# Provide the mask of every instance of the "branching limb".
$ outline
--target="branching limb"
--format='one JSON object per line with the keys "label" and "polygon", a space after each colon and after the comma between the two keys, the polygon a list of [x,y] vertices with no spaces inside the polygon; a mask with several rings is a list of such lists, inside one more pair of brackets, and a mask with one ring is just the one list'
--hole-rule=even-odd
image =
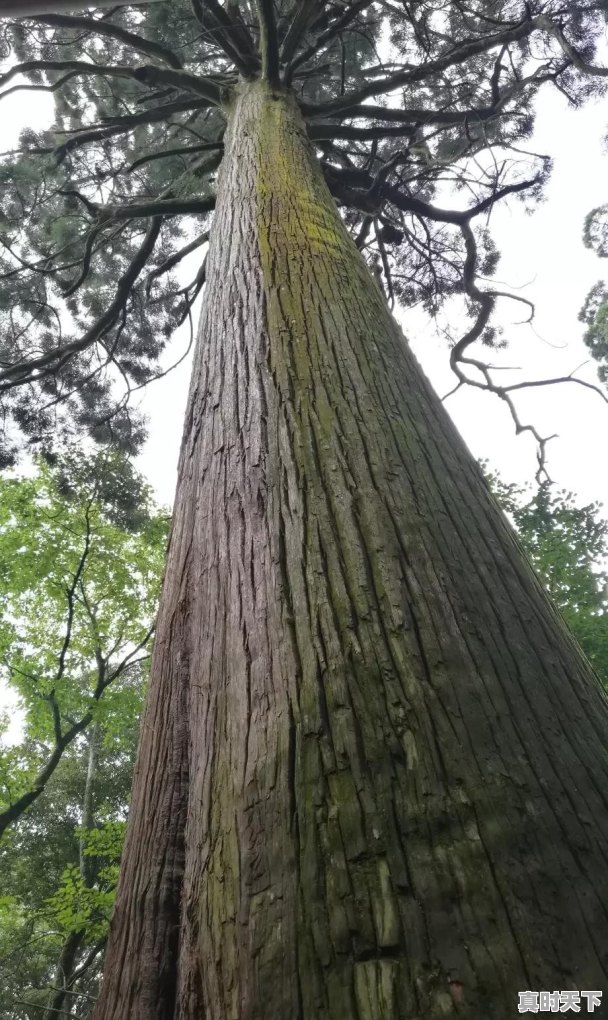
{"label": "branching limb", "polygon": [[95,19],[87,17],[58,14],[40,14],[31,19],[35,24],[41,24],[59,28],[82,30],[115,39],[148,56],[157,58],[167,65],[176,69],[182,69],[181,60],[172,50],[158,43],[147,39],[120,26],[113,24],[105,19]]}
{"label": "branching limb", "polygon": [[212,211],[215,207],[216,201],[215,196],[209,196],[198,199],[173,199],[128,203],[124,205],[103,205],[91,204],[100,222],[114,221],[139,218],[160,217],[164,218],[179,215],[195,215]]}
{"label": "branching limb", "polygon": [[168,258],[159,266],[148,275],[145,282],[145,288],[147,293],[149,293],[153,281],[165,273],[169,272],[187,256],[207,242],[209,239],[209,232],[205,231],[197,236],[190,243]]}
{"label": "branching limb", "polygon": [[388,75],[383,79],[371,81],[361,88],[317,107],[317,112],[322,115],[335,113],[362,103],[368,98],[389,93],[395,90],[439,74],[456,64],[460,64],[473,57],[507,43],[520,41],[530,35],[538,25],[536,19],[526,16],[518,25],[498,32],[471,39],[450,48],[443,54],[435,59]]}
{"label": "branching limb", "polygon": [[157,160],[179,156],[187,156],[195,153],[209,151],[223,151],[224,145],[222,140],[215,141],[203,142],[197,145],[172,148],[167,148],[157,151],[149,153],[137,159],[127,167],[127,172],[131,173],[142,166]]}
{"label": "branching limb", "polygon": [[274,0],[256,0],[256,5],[259,27],[261,65],[262,63],[262,77],[273,87],[279,86],[280,80],[279,42],[277,28]]}
{"label": "branching limb", "polygon": [[57,347],[41,356],[11,366],[0,373],[0,392],[22,385],[34,382],[44,375],[52,374],[62,367],[70,358],[92,346],[99,339],[116,323],[129,298],[131,290],[146,264],[154,248],[159,235],[163,217],[155,216],[151,221],[141,246],[118,283],[114,299],[105,311],[80,339],[61,347]]}
{"label": "branching limb", "polygon": [[342,16],[338,18],[305,49],[292,60],[288,67],[286,77],[286,83],[289,84],[293,78],[296,69],[313,58],[345,30],[352,21],[356,19],[362,11],[371,6],[372,0],[358,0],[349,5]]}
{"label": "branching limb", "polygon": [[587,63],[577,50],[566,38],[562,28],[547,15],[542,15],[535,19],[538,27],[546,31],[555,38],[563,52],[577,69],[587,75],[602,77],[608,77],[608,68],[598,66]]}
{"label": "branching limb", "polygon": [[259,69],[259,61],[250,34],[241,19],[233,19],[217,0],[191,0],[195,15],[202,26],[207,29],[211,25],[215,39],[224,52],[233,62],[238,71],[246,77],[251,77]]}
{"label": "branching limb", "polygon": [[207,109],[210,104],[205,101],[197,101],[192,98],[174,102],[146,111],[112,119],[110,123],[102,127],[97,126],[75,132],[64,142],[58,146],[35,148],[31,151],[39,153],[55,153],[58,163],[62,162],[69,153],[91,143],[128,133],[141,125],[168,121],[171,116],[177,113]]}
{"label": "branching limb", "polygon": [[[466,123],[484,122],[497,116],[500,111],[498,106],[486,107],[464,111],[440,110],[426,110],[422,108],[394,108],[363,104],[359,104],[339,111],[334,115],[341,120],[345,118],[360,119],[371,119],[375,121],[396,122],[411,125],[437,125],[448,126]],[[305,117],[312,118],[318,115],[326,115],[327,111],[321,106],[302,104],[301,108]]]}
{"label": "branching limb", "polygon": [[[223,97],[223,89],[212,79],[197,76],[181,70],[149,64],[133,68],[127,66],[99,65],[91,62],[70,60],[63,61],[33,60],[14,65],[0,77],[0,88],[20,74],[26,75],[33,71],[41,71],[49,73],[56,71],[74,72],[88,77],[93,76],[108,78],[122,78],[134,80],[145,85],[169,85],[202,97],[214,105],[221,105]],[[1,100],[4,93],[0,93]]]}
{"label": "branching limb", "polygon": [[[463,274],[463,290],[478,306],[478,315],[472,326],[452,349],[450,357],[450,364],[458,380],[457,384],[443,399],[452,395],[464,385],[469,385],[495,394],[506,403],[515,426],[516,435],[528,431],[537,442],[537,467],[536,478],[539,483],[550,480],[546,468],[546,446],[556,435],[542,436],[532,424],[522,424],[510,393],[521,390],[565,383],[572,383],[594,391],[608,404],[608,395],[597,385],[578,378],[572,373],[567,376],[502,385],[496,382],[492,376],[491,367],[481,360],[465,355],[468,348],[482,336],[499,297],[507,297],[524,302],[533,309],[532,303],[519,296],[495,290],[481,291],[476,284],[477,251],[474,236],[469,223],[464,221],[461,226],[467,253]],[[466,365],[480,373],[481,378],[475,378],[464,370]]]}
{"label": "branching limb", "polygon": [[281,49],[280,62],[285,65],[291,61],[301,40],[313,18],[320,12],[324,5],[324,0],[302,0],[298,7],[289,27],[284,37]]}

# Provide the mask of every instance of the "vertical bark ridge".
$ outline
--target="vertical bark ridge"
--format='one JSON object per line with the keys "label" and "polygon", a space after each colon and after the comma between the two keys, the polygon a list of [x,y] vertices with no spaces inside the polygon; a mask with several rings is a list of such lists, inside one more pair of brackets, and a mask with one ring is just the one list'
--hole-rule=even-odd
{"label": "vertical bark ridge", "polygon": [[[188,801],[175,1020],[440,1020],[511,1020],[523,988],[602,988],[607,976],[608,708],[599,684],[544,594],[462,440],[421,372],[337,213],[291,96],[258,82],[243,87],[230,113],[207,274],[207,290],[182,451],[174,536],[158,634],[149,713],[166,713],[174,734],[145,737],[114,937],[129,961],[149,929],[137,928],[142,879],[154,844],[140,805],[166,796],[178,771],[152,775],[153,783],[140,791],[166,740],[178,741],[180,763],[187,728],[189,785],[180,785],[180,820],[186,788]],[[94,1018],[160,1017],[141,990],[130,1011],[96,1012]],[[175,666],[183,645],[188,648],[188,674]],[[146,839],[146,853],[136,857],[135,831]],[[124,911],[131,911],[132,935],[124,934]],[[188,603],[175,601],[181,577]]]}
{"label": "vertical bark ridge", "polygon": [[152,1020],[173,1020],[177,989],[177,970],[188,790],[188,731],[190,664],[190,588],[191,508],[176,508],[165,573],[164,594],[159,614],[149,690],[141,730],[126,842],[124,850],[117,898],[112,918],[101,993],[94,1011],[95,1020]]}

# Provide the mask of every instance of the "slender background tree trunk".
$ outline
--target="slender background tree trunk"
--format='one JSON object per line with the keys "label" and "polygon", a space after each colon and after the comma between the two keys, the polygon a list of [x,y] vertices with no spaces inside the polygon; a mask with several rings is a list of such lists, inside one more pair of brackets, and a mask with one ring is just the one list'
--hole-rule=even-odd
{"label": "slender background tree trunk", "polygon": [[608,712],[600,686],[545,596],[471,457],[422,374],[336,211],[291,97],[258,84],[243,88],[231,112],[208,266],[207,291],[183,444],[175,515],[120,889],[112,928],[104,986],[94,1020],[436,1020],[447,1016],[499,1020],[516,1016],[518,989],[608,989]]}
{"label": "slender background tree trunk", "polygon": [[[69,998],[68,993],[73,984],[79,969],[77,965],[79,954],[84,941],[85,931],[70,931],[62,947],[55,974],[53,987],[44,1015],[44,1020],[55,1020]],[[87,769],[82,808],[82,830],[91,830],[95,826],[94,791],[102,733],[99,723],[93,722],[87,735],[88,743]],[[81,878],[85,887],[91,888],[95,880],[94,868],[92,858],[84,853],[86,845],[86,835],[82,834],[79,840],[79,862]]]}

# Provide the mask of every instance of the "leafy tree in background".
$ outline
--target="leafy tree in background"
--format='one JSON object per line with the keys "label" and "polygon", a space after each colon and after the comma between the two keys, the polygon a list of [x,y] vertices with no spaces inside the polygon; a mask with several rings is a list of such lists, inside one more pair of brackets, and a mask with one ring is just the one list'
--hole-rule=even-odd
{"label": "leafy tree in background", "polygon": [[111,728],[121,725],[116,714],[129,713],[127,697],[131,685],[121,678],[147,657],[153,628],[166,522],[152,511],[150,492],[120,455],[101,453],[91,463],[80,455],[64,457],[60,467],[50,468],[41,462],[33,479],[7,479],[0,484],[0,571],[3,595],[0,625],[0,667],[25,712],[27,747],[15,746],[0,759],[0,834],[41,795],[67,747],[94,721]]}
{"label": "leafy tree in background", "polygon": [[[132,703],[140,704],[143,693],[142,677],[131,676],[134,689],[125,700],[131,722],[130,733],[125,722],[119,734],[107,731],[97,747],[95,776],[87,783],[91,729],[66,751],[60,766],[48,784],[44,795],[6,832],[0,845],[0,865],[3,893],[0,903],[0,1012],[8,1020],[36,1020],[51,1015],[51,1010],[66,1009],[78,1016],[87,1016],[97,991],[124,832],[126,808],[136,745],[138,715]],[[90,796],[89,828],[84,824],[85,791]]]}
{"label": "leafy tree in background", "polygon": [[9,479],[0,482],[0,569],[2,577],[1,662],[4,683],[17,701],[23,736],[0,751],[0,800],[3,837],[0,847],[3,898],[0,902],[0,1007],[5,1017],[53,1017],[60,1009],[80,1010],[96,988],[117,876],[163,554],[168,519],[155,508],[148,488],[121,455],[105,453],[90,457],[72,451],[50,466],[39,461],[34,477]]}
{"label": "leafy tree in background", "polygon": [[514,523],[523,546],[553,602],[558,608],[604,685],[608,689],[608,525],[601,504],[578,505],[573,494],[547,485],[540,486],[532,494],[520,486],[504,482],[497,474],[489,472],[488,478],[491,488]]}
{"label": "leafy tree in background", "polygon": [[[604,383],[608,377],[608,289],[605,283],[600,281],[593,287],[588,295],[579,317],[588,326],[584,339],[593,357],[599,364],[599,375]],[[600,258],[608,258],[608,204],[591,211],[586,218],[583,239],[586,246],[595,251]]]}
{"label": "leafy tree in background", "polygon": [[[24,86],[54,91],[57,123],[43,135],[28,133],[2,166],[5,249],[0,391],[7,428],[4,458],[10,461],[23,438],[46,449],[63,429],[134,448],[142,436],[127,395],[159,373],[158,357],[171,331],[203,289],[203,311],[185,427],[175,513],[121,876],[95,1020],[262,1020],[512,1018],[519,988],[606,987],[608,711],[604,694],[521,554],[478,470],[412,357],[388,310],[394,300],[434,309],[448,296],[459,295],[471,317],[467,334],[453,337],[450,356],[457,382],[491,389],[538,439],[541,475],[546,440],[517,416],[516,390],[550,380],[502,385],[483,353],[499,341],[490,319],[503,290],[489,282],[497,260],[486,219],[495,202],[517,195],[530,203],[542,192],[548,161],[527,150],[536,91],[557,86],[576,104],[605,88],[607,73],[594,54],[606,21],[604,2],[453,3],[184,0],[83,16],[49,15],[7,24],[4,93]],[[190,287],[174,283],[174,267],[195,251],[201,259]],[[446,208],[439,195],[447,183],[458,190],[458,208]]]}

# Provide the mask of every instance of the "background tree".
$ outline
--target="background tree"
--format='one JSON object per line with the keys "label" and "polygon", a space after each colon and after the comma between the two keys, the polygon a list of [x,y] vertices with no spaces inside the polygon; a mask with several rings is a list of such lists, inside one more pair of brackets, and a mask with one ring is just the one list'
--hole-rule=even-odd
{"label": "background tree", "polygon": [[[395,297],[433,307],[447,295],[460,294],[471,313],[471,329],[453,340],[450,360],[458,382],[495,390],[518,420],[513,392],[527,384],[500,385],[473,343],[495,343],[489,316],[503,291],[480,281],[497,259],[481,217],[502,197],[540,194],[548,161],[524,150],[538,87],[556,85],[578,102],[606,84],[593,50],[606,21],[604,3],[463,4],[195,2],[67,21],[50,16],[7,30],[16,60],[2,78],[6,93],[21,75],[58,96],[58,122],[48,137],[30,137],[5,166],[7,323],[0,378],[7,420],[44,446],[62,428],[84,428],[133,448],[140,432],[111,383],[121,377],[128,391],[154,375],[159,346],[205,282],[204,308],[184,437],[176,507],[124,858],[96,1020],[295,1017],[318,1020],[512,1016],[518,988],[601,988],[608,974],[606,958],[608,715],[601,689],[522,557],[477,470],[412,358],[386,307]],[[206,265],[180,294],[168,276],[181,258],[203,246],[214,206]],[[463,208],[443,208],[438,194],[448,180],[467,193]],[[198,215],[194,234],[178,235],[177,216]],[[536,434],[542,474],[545,440]],[[5,458],[18,442],[8,433]]]}
{"label": "background tree", "polygon": [[166,521],[159,513],[153,514],[150,492],[120,455],[100,454],[92,462],[71,454],[53,469],[40,462],[34,478],[4,480],[0,487],[0,567],[3,591],[0,627],[0,654],[4,679],[17,694],[26,719],[26,746],[13,746],[0,761],[0,835],[40,796],[68,746],[94,721],[109,723],[117,712],[129,711],[125,696],[132,685],[120,682],[124,674],[148,657],[154,619]]}
{"label": "background tree", "polygon": [[165,540],[167,519],[153,504],[148,488],[120,455],[104,453],[91,458],[73,451],[51,466],[40,461],[34,477],[6,479],[0,483],[0,567],[3,593],[0,625],[3,681],[14,697],[22,734],[0,750],[0,816],[4,836],[0,848],[3,897],[0,907],[0,1001],[3,1016],[19,1018],[55,1017],[60,1009],[80,1013],[96,989],[119,862]]}
{"label": "background tree", "polygon": [[596,503],[579,506],[572,493],[545,485],[539,487],[532,493],[512,483],[505,483],[495,472],[488,475],[492,490],[515,525],[523,546],[553,602],[558,608],[604,685],[608,686],[608,526],[602,505]]}
{"label": "background tree", "polygon": [[[604,282],[600,281],[590,290],[579,317],[588,327],[585,336],[585,341],[591,353],[599,366],[598,373],[602,381],[606,383],[608,368],[608,291]],[[595,251],[600,258],[608,258],[608,204],[592,210],[586,218],[583,237],[585,245]]]}

